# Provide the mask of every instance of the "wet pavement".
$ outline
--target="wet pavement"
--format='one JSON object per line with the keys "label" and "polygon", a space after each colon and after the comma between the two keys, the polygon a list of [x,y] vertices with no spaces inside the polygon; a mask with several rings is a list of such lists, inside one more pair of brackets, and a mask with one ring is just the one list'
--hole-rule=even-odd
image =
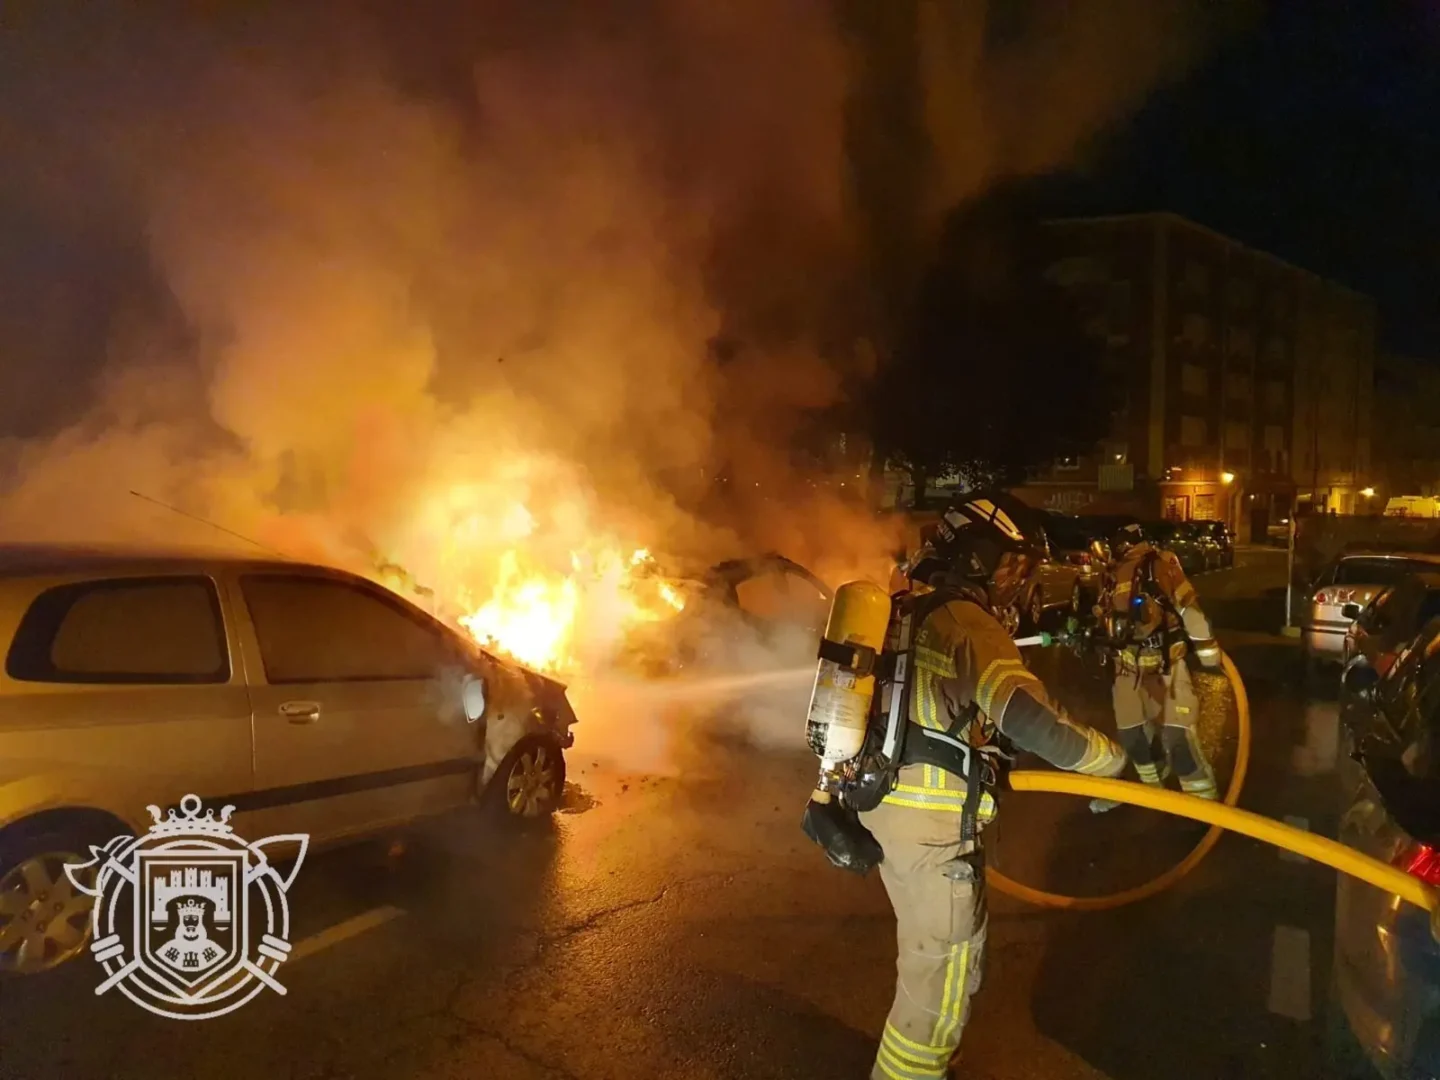
{"label": "wet pavement", "polygon": [[[833,871],[797,828],[815,767],[809,754],[690,734],[679,749],[681,767],[667,775],[626,774],[587,758],[583,738],[572,757],[570,810],[535,828],[510,830],[466,814],[408,836],[403,855],[379,843],[314,857],[292,891],[298,957],[280,969],[287,995],[265,994],[235,1014],[194,1024],[154,1018],[113,993],[97,999],[98,968],[87,959],[42,979],[0,984],[0,1077],[362,1077],[631,1078],[865,1077],[894,986],[894,924],[879,880]],[[1327,1076],[1321,1049],[1334,899],[1332,873],[1243,838],[1227,837],[1195,873],[1157,900],[1101,915],[1041,912],[994,894],[986,981],[965,1036],[962,1073],[973,1078],[1200,1078]],[[1239,566],[1196,582],[1250,691],[1256,739],[1243,806],[1333,834],[1334,708],[1301,695],[1294,644],[1277,636],[1284,554],[1242,552]],[[1006,874],[1042,888],[1099,894],[1138,883],[1183,855],[1202,827],[1127,808],[1093,818],[1078,799],[1009,794],[991,849]],[[1099,673],[1057,649],[1035,659],[1036,670],[1077,715],[1108,724],[1108,686]],[[1203,679],[1205,736],[1228,779],[1234,719],[1222,685]]]}

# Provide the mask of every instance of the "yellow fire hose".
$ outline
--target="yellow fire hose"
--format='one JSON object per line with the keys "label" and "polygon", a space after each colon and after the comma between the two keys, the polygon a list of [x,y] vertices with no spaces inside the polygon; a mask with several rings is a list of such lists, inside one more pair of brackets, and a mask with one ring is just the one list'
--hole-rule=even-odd
{"label": "yellow fire hose", "polygon": [[1237,808],[1249,764],[1251,729],[1249,705],[1244,685],[1229,656],[1223,656],[1224,669],[1234,691],[1239,723],[1239,738],[1233,775],[1223,801],[1219,803],[1139,783],[1042,770],[1023,770],[1009,775],[1012,789],[1106,798],[1208,823],[1211,827],[1187,856],[1164,873],[1136,887],[1103,896],[1079,897],[1043,891],[1014,881],[992,867],[987,870],[987,880],[1002,893],[1039,906],[1076,911],[1100,911],[1124,906],[1156,895],[1185,877],[1206,857],[1226,829],[1278,846],[1356,877],[1431,913],[1432,931],[1440,930],[1436,890],[1401,870],[1327,838]]}

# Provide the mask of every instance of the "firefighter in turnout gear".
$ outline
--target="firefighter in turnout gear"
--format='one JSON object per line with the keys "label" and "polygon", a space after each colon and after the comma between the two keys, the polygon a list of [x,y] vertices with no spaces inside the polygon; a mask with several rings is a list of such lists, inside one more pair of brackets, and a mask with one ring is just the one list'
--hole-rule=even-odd
{"label": "firefighter in turnout gear", "polygon": [[[1134,524],[1120,528],[1112,544],[1116,560],[1106,628],[1114,653],[1113,703],[1119,739],[1144,783],[1163,787],[1173,768],[1184,792],[1206,799],[1218,799],[1215,776],[1201,748],[1197,733],[1198,703],[1186,659],[1192,648],[1203,669],[1219,670],[1222,654],[1194,590],[1175,555],[1150,544],[1141,526]],[[1101,813],[1117,805],[1109,800],[1095,799],[1091,809]]]}
{"label": "firefighter in turnout gear", "polygon": [[[1059,768],[1100,776],[1116,776],[1126,768],[1124,750],[1102,734],[1069,719],[1054,705],[989,607],[988,586],[1016,561],[1028,558],[1029,540],[1018,524],[1030,512],[1004,495],[973,495],[947,510],[936,533],[904,567],[905,584],[895,595],[866,733],[866,747],[851,764],[839,766],[822,750],[822,782],[807,811],[806,830],[839,865],[861,870],[876,860],[897,919],[898,984],[871,1076],[876,1080],[919,1080],[946,1077],[982,976],[987,928],[982,830],[996,815],[995,793],[1003,773],[1007,744],[1036,754]],[[838,839],[839,856],[830,848],[844,813],[857,811],[863,841],[878,846],[868,864],[853,857],[865,844]],[[809,727],[813,734],[818,709],[813,701]],[[829,646],[821,643],[822,670]]]}

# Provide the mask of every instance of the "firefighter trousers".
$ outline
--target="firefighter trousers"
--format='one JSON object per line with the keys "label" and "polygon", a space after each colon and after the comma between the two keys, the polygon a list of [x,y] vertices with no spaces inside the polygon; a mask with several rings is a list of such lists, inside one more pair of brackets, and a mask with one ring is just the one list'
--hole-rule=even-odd
{"label": "firefighter trousers", "polygon": [[1178,775],[1184,792],[1207,798],[1218,797],[1214,775],[1197,738],[1198,701],[1188,667],[1182,659],[1174,661],[1168,674],[1158,668],[1140,669],[1125,663],[1117,667],[1112,697],[1119,741],[1135,765],[1142,781],[1157,785],[1163,783],[1162,766],[1167,760]]}
{"label": "firefighter trousers", "polygon": [[970,1001],[982,979],[987,924],[982,867],[978,880],[967,880],[972,864],[959,858],[975,847],[961,843],[959,813],[951,809],[917,808],[884,803],[861,818],[885,851],[880,873],[896,916],[898,953],[896,991],[871,1076],[873,1080],[922,1080],[945,1077],[968,1016]]}

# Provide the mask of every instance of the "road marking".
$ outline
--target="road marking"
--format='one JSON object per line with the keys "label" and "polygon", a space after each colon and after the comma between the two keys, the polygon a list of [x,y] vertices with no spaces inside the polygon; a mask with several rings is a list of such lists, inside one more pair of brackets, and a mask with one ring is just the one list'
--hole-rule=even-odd
{"label": "road marking", "polygon": [[1292,752],[1292,767],[1297,775],[1306,777],[1324,775],[1335,771],[1340,741],[1339,707],[1337,702],[1313,701],[1305,706],[1305,743]]}
{"label": "road marking", "polygon": [[[1308,819],[1302,816],[1286,815],[1283,820],[1287,824],[1306,831],[1310,828]],[[1281,859],[1288,862],[1305,863],[1309,861],[1307,857],[1281,847],[1279,853]]]}
{"label": "road marking", "polygon": [[1308,1021],[1312,1018],[1311,995],[1310,936],[1307,930],[1278,924],[1274,929],[1272,944],[1271,976],[1268,1006],[1270,1012],[1298,1021]]}
{"label": "road marking", "polygon": [[397,907],[387,905],[366,911],[318,932],[295,943],[289,957],[291,963],[326,949],[404,915],[405,911]]}

